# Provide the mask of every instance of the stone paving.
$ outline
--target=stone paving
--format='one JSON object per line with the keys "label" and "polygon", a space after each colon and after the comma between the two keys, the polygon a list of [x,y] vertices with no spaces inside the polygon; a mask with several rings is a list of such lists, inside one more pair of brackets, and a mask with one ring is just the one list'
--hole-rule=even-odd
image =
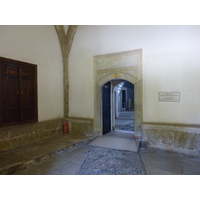
{"label": "stone paving", "polygon": [[[134,153],[138,155],[139,160],[143,165],[147,175],[200,175],[200,158],[194,157],[190,157],[182,155],[176,153],[168,152],[160,150],[150,150],[140,149],[139,153]],[[13,175],[69,175],[84,174],[83,169],[85,168],[81,168],[87,156],[89,151],[94,147],[88,145],[84,145],[76,149],[61,153],[47,160],[37,163],[33,166],[22,171],[16,173]],[[118,163],[122,171],[126,171],[127,167],[126,162],[120,162],[119,158]],[[91,164],[86,166],[93,168],[93,171],[98,171],[100,167],[95,164],[91,163]],[[109,173],[115,175],[117,174],[113,174],[114,170]],[[123,152],[127,153],[127,151],[120,151],[122,154]],[[119,167],[115,172],[120,171]],[[88,175],[88,170],[84,173]],[[106,170],[104,174],[109,174]],[[134,169],[134,161],[132,164]],[[101,154],[97,155],[101,157]],[[124,175],[126,173],[120,173]],[[128,172],[127,175],[131,175]],[[137,163],[138,166],[138,160]]]}
{"label": "stone paving", "polygon": [[198,157],[190,157],[183,154],[182,154],[155,149],[148,150],[142,149],[140,149],[140,155],[143,162],[144,163],[147,174],[152,175],[200,175],[200,158]]}
{"label": "stone paving", "polygon": [[146,175],[146,171],[144,165],[141,160],[139,154],[131,151],[117,150],[108,148],[96,147],[91,147],[87,154],[87,155],[80,169],[76,174],[79,175]]}
{"label": "stone paving", "polygon": [[74,175],[77,173],[81,166],[90,147],[86,145],[83,146],[76,149],[65,152],[51,158],[45,161],[37,163],[33,166],[23,171],[18,172],[13,175]]}
{"label": "stone paving", "polygon": [[0,154],[0,174],[12,174],[18,171],[34,166],[38,163],[48,160],[63,152],[69,151],[89,142],[95,138],[97,136],[90,136],[71,134],[62,134],[62,135],[39,141],[39,142],[34,143],[5,151],[1,151]]}
{"label": "stone paving", "polygon": [[[87,175],[91,174],[108,175],[133,175],[137,174],[158,175],[200,175],[200,157],[191,157],[181,154],[159,150],[140,148],[138,153],[125,150],[120,150],[120,151],[104,147],[98,148],[90,145],[90,141],[94,139],[97,136],[89,137],[78,135],[63,135],[52,140],[52,139],[42,141],[36,144],[30,145],[22,148],[18,148],[10,151],[0,152],[0,170],[1,174],[26,175]],[[112,137],[128,139],[132,140],[134,132],[130,134],[120,134],[124,131],[119,132],[117,131],[112,131],[105,136]],[[127,123],[125,119],[123,122]],[[130,115],[129,111],[128,115]]]}

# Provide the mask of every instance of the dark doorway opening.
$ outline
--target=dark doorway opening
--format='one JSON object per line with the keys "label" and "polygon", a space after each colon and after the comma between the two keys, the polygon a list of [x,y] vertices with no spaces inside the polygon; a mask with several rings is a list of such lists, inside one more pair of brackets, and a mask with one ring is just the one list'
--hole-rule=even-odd
{"label": "dark doorway opening", "polygon": [[102,112],[103,120],[102,118],[103,128],[103,134],[105,134],[111,131],[111,82],[107,82],[104,86],[103,84],[102,91]]}
{"label": "dark doorway opening", "polygon": [[122,90],[122,110],[125,111],[126,107],[126,90]]}
{"label": "dark doorway opening", "polygon": [[123,80],[111,80],[102,86],[102,133],[105,134],[109,133],[112,130],[129,131],[134,132],[134,85],[131,83],[127,81]]}

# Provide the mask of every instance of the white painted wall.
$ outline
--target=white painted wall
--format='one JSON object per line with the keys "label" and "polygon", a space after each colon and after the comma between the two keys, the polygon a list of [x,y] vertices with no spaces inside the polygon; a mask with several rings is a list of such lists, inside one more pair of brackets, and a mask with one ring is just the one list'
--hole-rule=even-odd
{"label": "white painted wall", "polygon": [[[144,122],[178,123],[185,124],[200,124],[200,91],[199,87],[200,83],[200,57],[199,53],[200,45],[200,26],[79,26],[75,38],[70,55],[69,64],[69,82],[70,86],[69,91],[69,102],[70,108],[69,113],[71,117],[77,117],[94,118],[94,85],[93,62],[93,56],[98,55],[125,51],[139,49],[143,49],[143,106]],[[158,102],[158,92],[180,92],[180,103],[164,103]]]}
{"label": "white painted wall", "polygon": [[63,69],[61,53],[57,35],[54,26],[0,26],[0,56],[21,61],[27,62],[38,65],[38,113],[39,121],[63,117]]}

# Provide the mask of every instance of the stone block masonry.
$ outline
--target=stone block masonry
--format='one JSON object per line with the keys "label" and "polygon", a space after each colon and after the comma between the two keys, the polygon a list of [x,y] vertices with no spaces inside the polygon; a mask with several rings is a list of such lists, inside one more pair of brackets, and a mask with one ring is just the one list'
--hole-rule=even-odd
{"label": "stone block masonry", "polygon": [[28,124],[11,126],[7,127],[0,128],[0,151],[18,147],[25,145],[42,140],[42,139],[46,139],[63,134],[63,123],[64,119],[60,119],[48,120],[48,121],[33,123]]}
{"label": "stone block masonry", "polygon": [[200,156],[200,128],[199,126],[191,125],[161,124],[147,123],[143,123],[142,126],[142,144],[148,148],[155,148],[170,151],[181,153],[191,156]]}
{"label": "stone block masonry", "polygon": [[94,135],[94,130],[93,125],[94,127],[94,121],[93,119],[81,118],[67,118],[66,120],[68,121],[69,129],[70,133],[80,134],[83,135],[90,136]]}

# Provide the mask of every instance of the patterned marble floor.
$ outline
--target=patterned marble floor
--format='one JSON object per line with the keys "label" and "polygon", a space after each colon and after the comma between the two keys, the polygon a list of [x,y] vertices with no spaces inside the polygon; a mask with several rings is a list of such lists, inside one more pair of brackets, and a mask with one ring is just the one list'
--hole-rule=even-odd
{"label": "patterned marble floor", "polygon": [[86,157],[80,169],[76,174],[79,175],[146,175],[146,171],[141,159],[138,153],[135,153],[131,151],[123,151],[105,148],[99,147],[91,147],[91,148],[88,152]]}

